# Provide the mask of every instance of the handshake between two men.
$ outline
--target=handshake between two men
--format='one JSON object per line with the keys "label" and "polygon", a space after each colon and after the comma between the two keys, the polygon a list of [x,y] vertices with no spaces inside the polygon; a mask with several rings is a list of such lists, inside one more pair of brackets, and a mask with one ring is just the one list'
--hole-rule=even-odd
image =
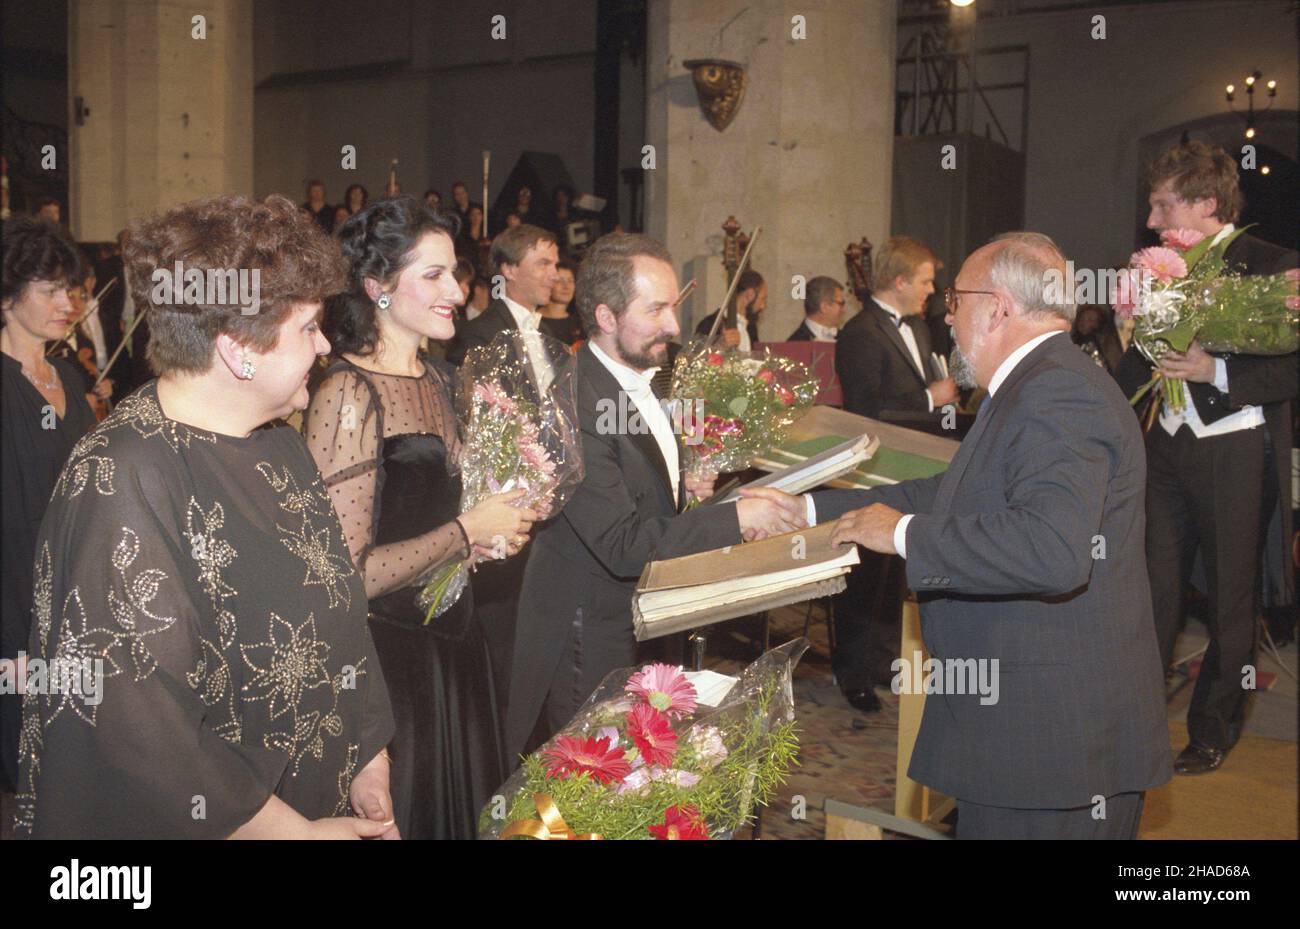
{"label": "handshake between two men", "polygon": [[[792,495],[770,487],[740,488],[741,501],[736,502],[742,537],[746,542],[757,541],[771,536],[806,528],[816,522],[815,510],[808,495]],[[897,554],[893,539],[895,528],[904,514],[882,503],[874,503],[869,506],[847,512],[838,519],[831,538],[834,544],[859,544],[870,550],[885,554]],[[703,500],[712,495],[716,476],[705,478],[687,478],[686,489],[698,499]]]}

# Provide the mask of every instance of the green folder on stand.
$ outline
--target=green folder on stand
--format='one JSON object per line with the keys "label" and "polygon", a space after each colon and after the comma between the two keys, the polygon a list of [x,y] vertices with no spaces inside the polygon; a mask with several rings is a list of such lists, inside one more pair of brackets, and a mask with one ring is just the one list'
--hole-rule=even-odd
{"label": "green folder on stand", "polygon": [[[946,461],[922,456],[890,448],[882,444],[871,458],[856,469],[835,480],[831,486],[868,488],[885,484],[892,484],[911,479],[929,477],[943,472],[949,466]],[[756,464],[760,467],[774,470],[795,464],[846,441],[847,437],[838,435],[822,435],[815,438],[785,444],[771,450]]]}

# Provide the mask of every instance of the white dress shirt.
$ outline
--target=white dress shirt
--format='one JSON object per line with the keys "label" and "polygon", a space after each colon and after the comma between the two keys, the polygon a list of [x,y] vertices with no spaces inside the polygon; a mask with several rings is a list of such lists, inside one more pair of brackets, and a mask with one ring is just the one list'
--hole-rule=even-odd
{"label": "white dress shirt", "polygon": [[540,392],[544,393],[549,387],[554,379],[554,373],[541,341],[540,323],[541,315],[540,310],[530,310],[503,294],[502,300],[514,319],[521,333],[530,358]]}
{"label": "white dress shirt", "polygon": [[[1175,411],[1167,404],[1162,404],[1160,423],[1163,429],[1172,437],[1185,422],[1197,438],[1211,437],[1260,426],[1265,423],[1262,407],[1249,405],[1206,426],[1201,419],[1188,393],[1182,411]],[[1212,383],[1215,388],[1225,394],[1229,391],[1225,359],[1214,358],[1215,372]],[[1235,226],[1229,222],[1211,239],[1211,245],[1216,244],[1234,231]]]}
{"label": "white dress shirt", "polygon": [[593,354],[614,377],[640,414],[641,419],[649,428],[663,457],[670,479],[674,503],[679,499],[680,467],[679,450],[671,421],[666,410],[651,390],[651,382],[659,367],[638,371],[610,358],[593,339],[587,342]]}
{"label": "white dress shirt", "polygon": [[[1040,344],[1050,338],[1064,334],[1064,330],[1055,330],[1039,335],[1025,343],[1008,355],[995,372],[988,389],[988,396],[983,403],[990,403],[1001,385],[1025,356]],[[901,557],[906,558],[906,530],[912,519],[914,514],[908,514],[901,517],[895,527],[893,538],[894,546]]]}
{"label": "white dress shirt", "polygon": [[518,327],[522,331],[539,331],[541,314],[539,309],[529,310],[509,297],[502,295],[502,301],[510,312]]}
{"label": "white dress shirt", "polygon": [[[895,325],[908,349],[915,366],[923,381],[928,382],[925,368],[914,333],[909,325],[904,325],[899,311],[873,296],[875,303],[893,318]],[[927,387],[925,391],[929,411],[933,413],[934,407],[933,398]]]}
{"label": "white dress shirt", "polygon": [[805,323],[814,336],[814,341],[825,342],[835,342],[838,334],[838,328],[825,326],[809,318],[805,318]]}

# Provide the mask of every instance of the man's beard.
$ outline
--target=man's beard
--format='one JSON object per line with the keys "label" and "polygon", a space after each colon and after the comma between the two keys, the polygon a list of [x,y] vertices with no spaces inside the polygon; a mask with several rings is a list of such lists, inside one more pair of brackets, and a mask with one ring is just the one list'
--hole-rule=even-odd
{"label": "man's beard", "polygon": [[965,389],[978,387],[974,364],[972,359],[963,353],[956,340],[954,328],[950,326],[950,332],[952,336],[953,347],[950,359],[950,368],[949,373],[957,387]]}
{"label": "man's beard", "polygon": [[658,338],[642,346],[637,350],[631,349],[624,341],[621,332],[616,339],[618,352],[623,362],[638,370],[643,370],[662,366],[665,362],[665,358],[658,358],[651,354],[657,346],[667,345],[669,340]]}

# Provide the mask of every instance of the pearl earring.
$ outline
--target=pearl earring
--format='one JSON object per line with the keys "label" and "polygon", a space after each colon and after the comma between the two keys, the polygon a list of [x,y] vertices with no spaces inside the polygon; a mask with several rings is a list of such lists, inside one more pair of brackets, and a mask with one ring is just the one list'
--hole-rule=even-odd
{"label": "pearl earring", "polygon": [[255,368],[251,361],[246,358],[242,360],[241,372],[241,376],[243,379],[250,380],[253,378],[255,372]]}
{"label": "pearl earring", "polygon": [[376,306],[381,310],[387,310],[391,304],[391,299],[389,295],[382,292],[376,302]]}

